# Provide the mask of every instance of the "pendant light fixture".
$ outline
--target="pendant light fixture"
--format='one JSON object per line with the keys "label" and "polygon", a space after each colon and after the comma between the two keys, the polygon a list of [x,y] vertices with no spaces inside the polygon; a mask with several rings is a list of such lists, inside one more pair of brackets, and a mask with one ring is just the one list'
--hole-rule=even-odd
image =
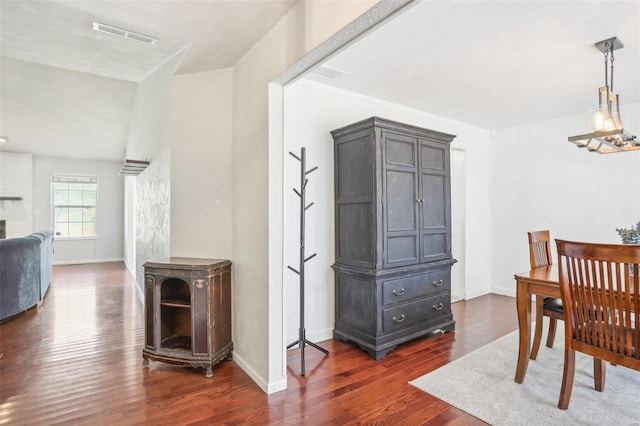
{"label": "pendant light fixture", "polygon": [[598,90],[598,105],[589,109],[589,121],[590,133],[569,137],[568,141],[575,144],[581,148],[587,148],[589,152],[609,153],[640,150],[640,145],[635,136],[624,130],[619,107],[619,95],[613,93],[614,51],[625,47],[616,36],[596,43],[595,47],[604,54],[605,64],[605,85]]}

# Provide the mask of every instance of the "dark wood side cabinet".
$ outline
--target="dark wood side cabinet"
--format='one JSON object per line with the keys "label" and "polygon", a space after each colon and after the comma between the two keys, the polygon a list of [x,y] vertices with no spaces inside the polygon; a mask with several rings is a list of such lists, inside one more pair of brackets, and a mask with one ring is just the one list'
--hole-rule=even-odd
{"label": "dark wood side cabinet", "polygon": [[373,117],[330,132],[334,140],[335,222],[335,253],[336,296],[334,338],[355,341],[375,359],[381,359],[398,344],[437,330],[452,331],[456,325],[451,312],[451,267],[455,262],[451,254],[450,169],[449,146],[455,136],[377,117]]}
{"label": "dark wood side cabinet", "polygon": [[213,366],[225,358],[231,359],[233,345],[231,337],[231,262],[228,260],[173,257],[159,262],[148,262],[144,264],[145,276],[144,296],[145,300],[145,345],[143,351],[144,365],[148,365],[149,360],[153,360],[206,369],[206,377],[213,377]]}

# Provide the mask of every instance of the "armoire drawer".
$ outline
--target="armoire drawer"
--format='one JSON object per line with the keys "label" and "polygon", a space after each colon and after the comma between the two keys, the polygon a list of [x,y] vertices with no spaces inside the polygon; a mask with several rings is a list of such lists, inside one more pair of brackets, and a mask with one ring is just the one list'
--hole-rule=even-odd
{"label": "armoire drawer", "polygon": [[448,291],[450,287],[450,275],[449,268],[445,270],[435,270],[426,272],[421,274],[387,281],[384,281],[382,285],[382,304],[385,306],[402,302],[412,299],[447,290]]}
{"label": "armoire drawer", "polygon": [[432,296],[426,297],[389,308],[383,309],[383,332],[388,333],[404,327],[408,327],[419,322],[428,320],[451,312],[451,303],[449,291]]}

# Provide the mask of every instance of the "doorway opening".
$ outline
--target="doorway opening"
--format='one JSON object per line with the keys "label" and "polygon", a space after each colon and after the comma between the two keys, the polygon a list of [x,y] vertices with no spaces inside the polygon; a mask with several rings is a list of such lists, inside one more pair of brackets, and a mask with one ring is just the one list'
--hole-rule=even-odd
{"label": "doorway opening", "polygon": [[465,203],[466,197],[466,177],[465,151],[461,149],[452,148],[451,153],[451,190],[452,196],[451,201],[452,205],[451,209],[452,217],[452,255],[458,262],[452,266],[452,281],[451,296],[452,302],[460,301],[465,299],[465,286],[466,278],[465,274],[466,268],[465,264],[466,246],[466,207]]}

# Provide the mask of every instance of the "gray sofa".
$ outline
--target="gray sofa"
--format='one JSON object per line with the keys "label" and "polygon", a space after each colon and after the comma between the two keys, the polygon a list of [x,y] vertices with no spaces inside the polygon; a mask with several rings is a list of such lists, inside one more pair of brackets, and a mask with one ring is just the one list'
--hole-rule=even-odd
{"label": "gray sofa", "polygon": [[52,274],[53,250],[53,235],[51,231],[46,230],[36,232],[25,237],[0,240],[0,321],[13,316],[28,309],[37,304],[43,299],[49,287]]}

